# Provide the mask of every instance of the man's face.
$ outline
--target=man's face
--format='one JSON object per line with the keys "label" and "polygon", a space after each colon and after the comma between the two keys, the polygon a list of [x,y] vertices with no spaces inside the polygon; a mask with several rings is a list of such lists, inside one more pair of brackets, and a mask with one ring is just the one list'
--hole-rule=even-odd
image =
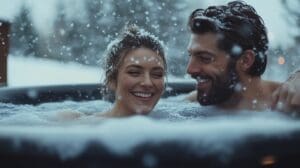
{"label": "man's face", "polygon": [[190,56],[187,71],[191,76],[197,80],[197,96],[198,102],[202,105],[214,105],[220,104],[230,98],[234,91],[235,86],[238,81],[238,77],[236,74],[236,70],[235,63],[226,52],[218,48],[217,42],[219,38],[220,38],[218,34],[212,33],[205,33],[203,34],[192,34],[190,40],[188,47],[188,51]]}

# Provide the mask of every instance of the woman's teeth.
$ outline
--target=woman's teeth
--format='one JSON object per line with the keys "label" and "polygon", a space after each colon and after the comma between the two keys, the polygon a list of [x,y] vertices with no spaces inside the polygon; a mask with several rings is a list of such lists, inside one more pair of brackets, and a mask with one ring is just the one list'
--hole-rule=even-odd
{"label": "woman's teeth", "polygon": [[152,94],[150,93],[136,92],[134,92],[133,95],[144,98],[148,98],[152,96]]}

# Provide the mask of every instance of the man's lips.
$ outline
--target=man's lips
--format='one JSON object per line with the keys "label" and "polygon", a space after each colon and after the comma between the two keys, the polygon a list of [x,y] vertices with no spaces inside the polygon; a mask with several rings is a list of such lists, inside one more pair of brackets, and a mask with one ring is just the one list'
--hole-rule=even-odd
{"label": "man's lips", "polygon": [[197,81],[197,88],[201,89],[207,87],[208,87],[209,83],[210,85],[211,79],[208,77],[204,77],[198,76],[195,78]]}

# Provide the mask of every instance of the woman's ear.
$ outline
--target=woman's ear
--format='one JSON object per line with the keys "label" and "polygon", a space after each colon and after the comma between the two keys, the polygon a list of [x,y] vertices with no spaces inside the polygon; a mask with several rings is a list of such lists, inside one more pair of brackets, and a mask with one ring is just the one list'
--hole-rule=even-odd
{"label": "woman's ear", "polygon": [[244,51],[242,55],[239,59],[238,62],[238,66],[241,71],[246,72],[248,71],[253,64],[255,60],[255,54],[253,50],[247,50],[245,51]]}

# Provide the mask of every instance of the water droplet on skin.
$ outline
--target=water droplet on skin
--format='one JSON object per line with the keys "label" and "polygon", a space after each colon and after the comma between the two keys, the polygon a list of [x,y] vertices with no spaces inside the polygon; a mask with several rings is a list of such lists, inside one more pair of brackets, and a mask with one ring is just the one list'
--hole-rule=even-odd
{"label": "water droplet on skin", "polygon": [[148,60],[149,62],[154,60],[154,58],[153,57],[149,57]]}
{"label": "water droplet on skin", "polygon": [[118,95],[117,98],[119,100],[123,99],[122,98],[122,96]]}
{"label": "water droplet on skin", "polygon": [[276,108],[277,109],[280,111],[281,111],[285,108],[284,107],[283,101],[282,103],[281,101],[277,103]]}
{"label": "water droplet on skin", "polygon": [[252,100],[252,107],[254,110],[257,106],[257,102],[258,104],[257,99],[253,99],[255,100]]}

